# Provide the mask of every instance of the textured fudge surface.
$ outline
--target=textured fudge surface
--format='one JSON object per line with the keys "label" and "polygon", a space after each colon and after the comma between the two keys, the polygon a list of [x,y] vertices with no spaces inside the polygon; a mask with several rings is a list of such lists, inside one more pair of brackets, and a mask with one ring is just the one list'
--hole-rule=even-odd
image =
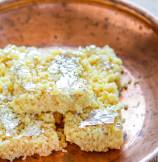
{"label": "textured fudge surface", "polygon": [[[64,131],[66,138],[66,140],[70,142],[70,143],[74,143],[78,145],[81,149],[81,150],[88,151],[92,151],[105,152],[109,150],[107,149],[120,149],[120,148],[123,143],[123,133],[122,126],[121,111],[119,110],[115,111],[115,106],[113,110],[111,112],[110,108],[103,109],[92,111],[90,114],[90,110],[84,110],[86,111],[82,114],[74,114],[70,112],[66,114]],[[116,106],[116,110],[117,108],[119,106]]]}
{"label": "textured fudge surface", "polygon": [[55,127],[55,122],[52,113],[43,113],[39,115],[18,115],[11,110],[11,109],[6,106],[0,106],[0,157],[4,159],[7,159],[12,160],[19,157],[23,157],[30,156],[36,154],[43,156],[46,156],[50,154],[53,150],[57,151],[62,150],[62,148],[65,144],[60,142],[60,138],[57,133]]}
{"label": "textured fudge surface", "polygon": [[56,47],[43,49],[31,47],[18,47],[14,45],[9,45],[3,49],[0,49],[0,158],[12,160],[16,158],[30,156],[36,154],[43,156],[47,156],[53,151],[63,150],[66,146],[66,141],[76,144],[84,151],[93,151],[104,152],[110,149],[120,149],[123,142],[122,120],[121,113],[122,108],[119,97],[122,86],[121,80],[123,73],[122,61],[118,58],[113,50],[108,46],[100,48],[93,45],[82,48],[62,48]]}
{"label": "textured fudge surface", "polygon": [[1,94],[7,98],[9,104],[16,113],[38,113],[50,111],[53,112],[59,112],[63,114],[68,111],[81,112],[84,108],[89,107],[95,108],[107,105],[117,103],[119,99],[119,83],[122,71],[121,60],[117,58],[113,50],[107,46],[103,48],[98,48],[94,46],[89,46],[85,48],[73,49],[47,49],[43,50],[35,48],[18,47],[10,45],[5,48],[0,50],[0,88]]}

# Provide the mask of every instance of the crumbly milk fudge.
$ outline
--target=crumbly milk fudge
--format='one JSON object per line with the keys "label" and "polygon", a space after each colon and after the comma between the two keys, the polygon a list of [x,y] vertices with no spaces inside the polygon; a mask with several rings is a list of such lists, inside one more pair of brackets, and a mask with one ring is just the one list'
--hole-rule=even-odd
{"label": "crumbly milk fudge", "polygon": [[1,105],[0,108],[0,158],[11,160],[11,161],[16,158],[30,156],[36,154],[40,155],[41,156],[45,156],[49,155],[53,150],[57,151],[62,150],[63,147],[65,147],[65,141],[63,141],[63,137],[61,141],[60,140],[61,138],[56,131],[53,115],[52,113],[43,113],[39,115],[17,115],[17,114],[13,112],[11,108],[7,107],[7,105]]}
{"label": "crumbly milk fudge", "polygon": [[49,155],[53,150],[58,151],[66,147],[66,141],[77,144],[83,151],[93,151],[104,152],[110,149],[119,149],[123,142],[123,137],[121,111],[120,101],[119,99],[121,87],[121,80],[123,72],[122,61],[117,57],[112,49],[107,46],[100,48],[93,45],[82,48],[51,48],[43,49],[31,47],[18,47],[14,45],[9,45],[0,50],[0,158],[11,160],[20,157],[30,156],[36,154],[43,156]]}
{"label": "crumbly milk fudge", "polygon": [[120,148],[123,143],[123,131],[122,127],[121,110],[123,106],[122,105],[118,105],[116,106],[112,106],[107,108],[103,108],[96,110],[90,111],[92,110],[84,110],[85,112],[81,114],[80,114],[69,112],[65,115],[65,125],[64,130],[66,138],[66,140],[77,145],[82,149],[80,150],[89,151],[105,152],[109,149],[120,149]]}
{"label": "crumbly milk fudge", "polygon": [[17,47],[13,45],[10,45],[5,48],[0,50],[0,64],[1,68],[0,73],[0,90],[2,94],[10,92],[11,96],[10,106],[18,113],[38,113],[50,111],[53,112],[58,112],[63,114],[68,111],[77,112],[82,112],[83,109],[87,107],[97,108],[102,104],[108,105],[117,103],[119,99],[119,85],[122,69],[122,62],[115,54],[113,50],[107,46],[100,48],[93,46],[89,46],[85,48],[71,49],[64,49],[60,48],[48,49],[43,50],[35,48]]}
{"label": "crumbly milk fudge", "polygon": [[77,55],[66,52],[62,50],[42,50],[34,48],[29,48],[12,46],[8,46],[5,48],[0,50],[0,61],[2,68],[1,72],[2,78],[0,79],[1,85],[1,90],[2,94],[5,93],[6,89],[12,94],[12,100],[9,105],[18,113],[37,113],[50,111],[55,112],[59,112],[64,114],[67,110],[81,112],[84,107],[96,105],[95,97],[92,90],[88,85],[87,81],[82,77],[83,69],[80,64]]}

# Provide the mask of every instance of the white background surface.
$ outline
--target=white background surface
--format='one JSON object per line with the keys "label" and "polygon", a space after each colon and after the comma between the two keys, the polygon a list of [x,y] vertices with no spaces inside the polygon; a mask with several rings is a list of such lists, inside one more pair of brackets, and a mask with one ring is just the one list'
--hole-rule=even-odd
{"label": "white background surface", "polygon": [[137,4],[137,5],[141,5],[139,6],[143,7],[149,11],[155,16],[158,18],[158,0],[124,0],[126,1],[130,1]]}

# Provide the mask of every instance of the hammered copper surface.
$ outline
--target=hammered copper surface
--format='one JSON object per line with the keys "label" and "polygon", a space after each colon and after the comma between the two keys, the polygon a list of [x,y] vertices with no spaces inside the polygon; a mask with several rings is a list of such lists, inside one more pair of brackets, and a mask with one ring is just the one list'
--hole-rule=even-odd
{"label": "hammered copper surface", "polygon": [[[40,157],[36,156],[27,158],[24,162],[107,162],[137,162],[148,157],[150,155],[152,158],[152,153],[158,147],[158,74],[158,34],[156,34],[157,25],[153,30],[150,20],[148,20],[142,16],[136,14],[136,12],[131,9],[125,10],[124,7],[118,6],[115,4],[111,6],[112,2],[104,0],[105,5],[98,5],[94,4],[80,3],[54,3],[49,0],[38,1],[36,0],[31,4],[31,0],[22,0],[6,4],[0,5],[0,48],[10,43],[18,45],[23,45],[43,47],[50,46],[76,46],[94,44],[101,46],[108,44],[115,49],[118,55],[123,59],[125,66],[133,81],[126,92],[123,93],[122,99],[129,104],[129,110],[125,113],[126,121],[125,125],[126,139],[125,143],[121,150],[112,150],[106,153],[87,153],[79,150],[78,146],[71,145],[67,148],[68,152],[53,152],[49,157]],[[20,159],[15,162],[20,162]]]}

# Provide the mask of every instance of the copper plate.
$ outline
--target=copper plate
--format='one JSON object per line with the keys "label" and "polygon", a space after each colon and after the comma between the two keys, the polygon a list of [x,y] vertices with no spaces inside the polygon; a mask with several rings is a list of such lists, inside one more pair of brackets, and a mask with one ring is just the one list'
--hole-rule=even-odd
{"label": "copper plate", "polygon": [[[76,46],[94,44],[101,46],[108,44],[115,49],[119,56],[123,59],[127,71],[134,82],[129,86],[128,91],[123,93],[122,98],[124,100],[129,104],[129,108],[128,112],[125,112],[126,121],[125,125],[126,139],[125,143],[121,150],[112,150],[106,153],[87,153],[79,150],[77,146],[71,145],[67,148],[67,152],[53,152],[49,157],[30,157],[25,160],[27,162],[107,162],[143,162],[151,160],[158,153],[158,73],[158,23],[155,18],[134,6],[131,5],[126,2],[113,0],[64,0],[9,0],[11,1],[0,3],[0,48],[10,43],[18,45],[23,45],[43,47],[48,46]],[[19,158],[17,162],[22,161]]]}

